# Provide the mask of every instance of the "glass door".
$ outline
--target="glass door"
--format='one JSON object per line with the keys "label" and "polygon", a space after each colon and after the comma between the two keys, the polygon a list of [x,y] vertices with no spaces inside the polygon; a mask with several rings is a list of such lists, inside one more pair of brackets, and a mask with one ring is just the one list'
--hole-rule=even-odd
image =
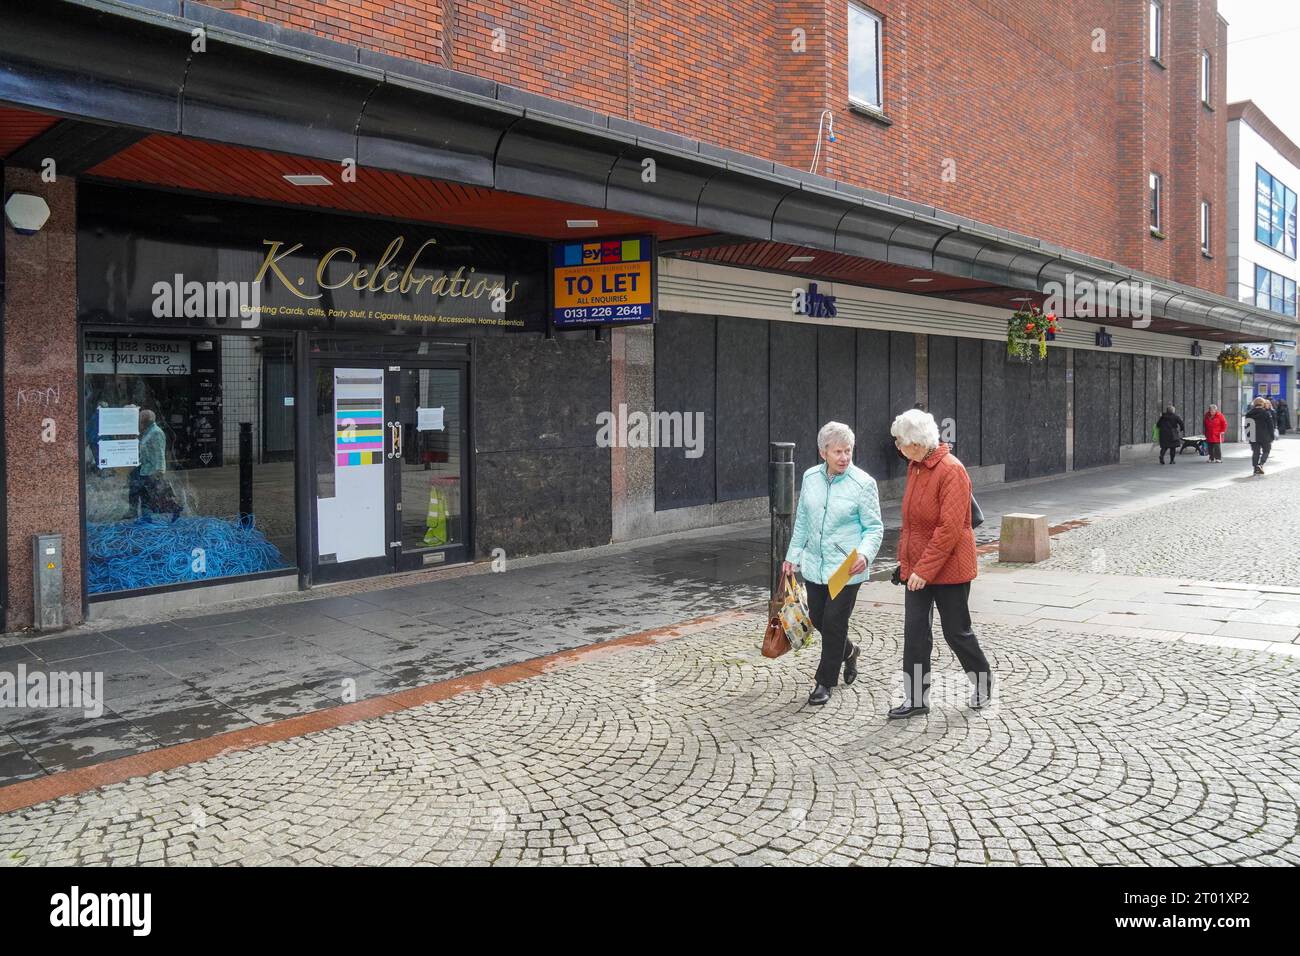
{"label": "glass door", "polygon": [[402,570],[466,560],[468,533],[466,509],[467,493],[465,481],[468,456],[466,417],[466,375],[464,367],[401,367],[393,376],[394,419],[398,422],[401,446],[394,458],[394,476],[399,534],[398,568]]}
{"label": "glass door", "polygon": [[387,368],[350,361],[347,366],[317,365],[313,368],[313,441],[315,485],[313,580],[328,581],[386,573],[394,569],[392,542],[393,506],[389,489],[390,447],[396,433],[387,414]]}
{"label": "glass door", "polygon": [[468,556],[467,464],[469,455],[466,414],[467,379],[465,366],[399,366],[348,360],[346,366],[322,363],[313,366],[315,503],[313,580],[324,582],[460,562]]}

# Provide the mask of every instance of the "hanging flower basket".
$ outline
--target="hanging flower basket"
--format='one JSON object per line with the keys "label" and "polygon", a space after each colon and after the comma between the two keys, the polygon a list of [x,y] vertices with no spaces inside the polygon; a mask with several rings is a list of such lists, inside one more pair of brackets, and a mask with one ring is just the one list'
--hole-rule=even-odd
{"label": "hanging flower basket", "polygon": [[1231,373],[1237,380],[1241,380],[1244,368],[1251,360],[1248,352],[1242,345],[1231,345],[1224,348],[1217,357],[1220,368]]}
{"label": "hanging flower basket", "polygon": [[1007,343],[1008,347],[1008,356],[1027,362],[1036,358],[1045,360],[1047,353],[1047,341],[1054,338],[1059,326],[1054,312],[1045,314],[1036,306],[1025,306],[1015,312],[1008,321]]}

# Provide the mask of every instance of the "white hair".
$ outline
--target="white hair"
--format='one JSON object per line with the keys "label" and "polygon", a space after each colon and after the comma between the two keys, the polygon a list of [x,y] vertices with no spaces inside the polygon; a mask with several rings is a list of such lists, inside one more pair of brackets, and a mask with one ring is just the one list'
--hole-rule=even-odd
{"label": "white hair", "polygon": [[891,426],[890,433],[904,444],[920,445],[927,449],[937,448],[939,441],[939,430],[934,418],[930,413],[917,409],[909,409],[896,417]]}
{"label": "white hair", "polygon": [[855,443],[854,433],[847,425],[831,420],[821,427],[818,433],[817,440],[819,451],[825,452],[832,443],[845,444],[852,448]]}

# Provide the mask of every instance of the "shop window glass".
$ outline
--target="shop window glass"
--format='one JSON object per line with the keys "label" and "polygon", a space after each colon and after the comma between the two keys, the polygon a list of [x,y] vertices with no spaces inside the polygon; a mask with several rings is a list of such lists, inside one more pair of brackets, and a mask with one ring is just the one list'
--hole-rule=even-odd
{"label": "shop window glass", "polygon": [[1256,240],[1292,258],[1296,258],[1297,210],[1296,193],[1257,164],[1256,233]]}
{"label": "shop window glass", "polygon": [[294,354],[289,338],[209,335],[128,335],[88,331],[84,344],[83,375],[87,590],[92,595],[151,588],[295,567],[294,424]]}

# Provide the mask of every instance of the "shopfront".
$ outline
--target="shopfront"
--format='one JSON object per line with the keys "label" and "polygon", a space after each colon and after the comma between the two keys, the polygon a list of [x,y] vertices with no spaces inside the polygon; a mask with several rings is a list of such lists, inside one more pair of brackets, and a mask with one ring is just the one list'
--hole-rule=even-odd
{"label": "shopfront", "polygon": [[182,587],[296,575],[301,585],[462,562],[475,556],[473,408],[476,344],[489,337],[540,342],[545,323],[547,246],[540,242],[402,223],[85,184],[79,191],[77,256],[80,347],[85,593],[90,602]]}

